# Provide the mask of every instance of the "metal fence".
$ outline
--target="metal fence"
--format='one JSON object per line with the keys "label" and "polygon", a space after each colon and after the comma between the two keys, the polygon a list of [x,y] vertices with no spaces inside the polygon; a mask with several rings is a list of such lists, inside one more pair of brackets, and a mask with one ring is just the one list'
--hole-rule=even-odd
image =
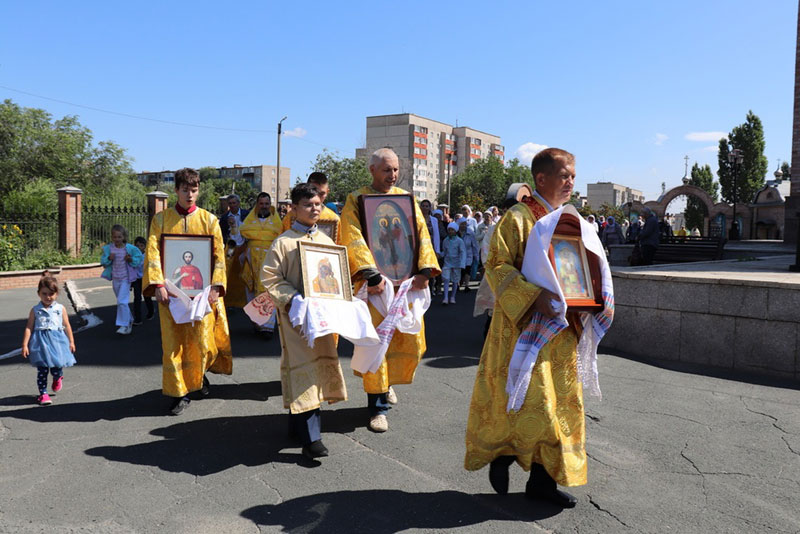
{"label": "metal fence", "polygon": [[147,237],[147,231],[148,211],[146,201],[135,204],[103,203],[83,203],[81,216],[82,234],[82,251],[90,253],[100,253],[100,246],[111,242],[111,227],[116,224],[124,226],[128,233],[128,242],[132,244],[136,236]]}
{"label": "metal fence", "polygon": [[0,228],[4,225],[8,227],[17,226],[21,231],[21,238],[25,254],[38,250],[57,250],[59,243],[59,221],[57,212],[45,213],[15,212],[0,211]]}

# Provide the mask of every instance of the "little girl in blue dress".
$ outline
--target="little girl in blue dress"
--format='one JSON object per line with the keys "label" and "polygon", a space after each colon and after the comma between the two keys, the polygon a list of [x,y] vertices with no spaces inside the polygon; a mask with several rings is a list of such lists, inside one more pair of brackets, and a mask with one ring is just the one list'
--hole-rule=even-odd
{"label": "little girl in blue dress", "polygon": [[52,390],[54,394],[63,388],[63,368],[74,365],[76,361],[74,357],[75,345],[72,331],[66,310],[56,300],[58,293],[58,281],[46,271],[39,282],[37,292],[41,302],[32,308],[25,329],[22,346],[22,356],[38,369],[37,384],[39,391],[37,402],[43,406],[53,404],[47,390],[48,371],[53,377]]}

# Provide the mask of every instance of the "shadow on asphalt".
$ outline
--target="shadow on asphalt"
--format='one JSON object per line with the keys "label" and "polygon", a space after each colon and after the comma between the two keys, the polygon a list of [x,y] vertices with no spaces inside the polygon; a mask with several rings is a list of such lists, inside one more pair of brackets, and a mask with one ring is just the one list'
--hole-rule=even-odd
{"label": "shadow on asphalt", "polygon": [[289,500],[275,505],[261,505],[244,510],[241,515],[260,526],[282,526],[281,532],[312,534],[367,532],[374,534],[389,534],[412,529],[431,531],[461,528],[490,521],[536,521],[556,515],[562,510],[548,504],[528,500],[521,494],[502,496],[493,494],[473,495],[456,491],[442,491],[431,493],[409,493],[402,490],[380,490],[344,491],[311,495]]}
{"label": "shadow on asphalt", "polygon": [[[296,464],[308,468],[319,466],[320,462],[308,460],[299,452],[300,444],[288,437],[288,414],[266,414],[257,416],[221,417],[182,422],[153,430],[149,434],[166,438],[156,441],[127,446],[105,446],[92,448],[85,451],[87,455],[105,458],[110,461],[155,467],[164,471],[204,476],[217,473],[238,465],[257,466],[275,462]],[[358,425],[362,427],[366,412],[364,407],[323,412],[323,432],[352,432]],[[298,453],[285,453],[280,451],[287,448],[298,448]]]}
{"label": "shadow on asphalt", "polygon": [[[172,400],[162,395],[161,390],[154,390],[125,398],[105,401],[68,403],[69,390],[65,390],[61,396],[65,399],[62,405],[58,396],[54,396],[54,404],[47,407],[41,407],[35,404],[35,397],[31,395],[19,395],[0,399],[0,406],[29,406],[16,410],[3,411],[1,416],[39,422],[93,422],[101,420],[115,421],[135,417],[160,417],[167,413]],[[213,398],[229,400],[242,400],[265,401],[272,397],[281,396],[280,381],[212,385],[211,394]]]}

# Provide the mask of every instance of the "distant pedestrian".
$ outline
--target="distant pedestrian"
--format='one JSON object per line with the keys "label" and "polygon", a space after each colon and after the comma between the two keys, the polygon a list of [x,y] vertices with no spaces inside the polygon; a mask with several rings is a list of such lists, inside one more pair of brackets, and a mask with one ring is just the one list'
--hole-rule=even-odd
{"label": "distant pedestrian", "polygon": [[[447,226],[447,235],[442,244],[442,252],[443,256],[442,265],[442,277],[444,284],[444,297],[442,303],[444,305],[456,303],[456,293],[462,276],[462,272],[466,265],[466,249],[463,241],[457,234],[459,227],[458,223],[452,222]],[[453,285],[452,290],[452,295],[449,294],[451,281]]]}
{"label": "distant pedestrian", "polygon": [[638,238],[641,247],[642,265],[652,265],[657,248],[659,244],[659,224],[658,219],[653,211],[646,207],[643,214],[645,218],[644,226],[639,233]]}
{"label": "distant pedestrian", "polygon": [[[134,295],[133,313],[134,317],[133,321],[133,325],[140,325],[142,321],[141,307],[143,298],[142,293],[143,262],[136,268],[137,272],[137,278],[131,285]],[[151,320],[154,316],[154,306],[152,296],[144,297],[144,301],[147,309],[147,314],[146,319]],[[134,244],[140,251],[144,255],[147,243],[145,237],[139,236],[134,239]]]}
{"label": "distant pedestrian", "polygon": [[606,225],[603,229],[601,239],[602,243],[606,248],[610,245],[616,245],[624,243],[624,235],[621,226],[617,224],[613,216],[609,216]]}
{"label": "distant pedestrian", "polygon": [[100,262],[105,268],[101,276],[106,279],[112,281],[112,287],[117,299],[117,311],[115,324],[118,328],[117,333],[123,335],[131,334],[133,319],[129,305],[131,284],[138,277],[137,268],[143,264],[143,256],[140,250],[134,245],[127,243],[128,233],[124,226],[117,224],[111,227],[111,243],[103,246]]}
{"label": "distant pedestrian", "polygon": [[38,369],[37,378],[38,395],[37,402],[43,406],[53,404],[47,390],[48,373],[53,376],[52,389],[54,395],[63,388],[63,368],[74,365],[76,361],[73,354],[76,349],[72,331],[66,310],[57,300],[58,292],[58,281],[46,271],[38,283],[37,292],[41,302],[32,308],[25,328],[22,346],[22,356]]}
{"label": "distant pedestrian", "polygon": [[477,262],[479,258],[480,251],[476,240],[474,231],[468,221],[475,219],[467,218],[462,218],[457,221],[459,225],[459,235],[464,242],[466,253],[466,258],[465,267],[462,272],[462,277],[461,281],[464,288],[463,292],[470,292],[469,283],[473,277],[473,271],[477,270]]}

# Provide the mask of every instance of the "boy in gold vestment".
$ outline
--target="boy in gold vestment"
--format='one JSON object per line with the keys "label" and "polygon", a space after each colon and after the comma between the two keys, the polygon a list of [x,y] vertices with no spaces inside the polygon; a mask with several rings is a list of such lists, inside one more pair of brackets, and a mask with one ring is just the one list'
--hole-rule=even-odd
{"label": "boy in gold vestment", "polygon": [[525,491],[528,497],[545,499],[564,507],[575,507],[575,497],[557,489],[557,485],[574,486],[586,484],[585,431],[582,386],[577,374],[577,348],[579,329],[576,318],[568,314],[570,326],[544,345],[539,353],[524,402],[519,411],[508,413],[506,386],[510,359],[521,332],[529,323],[535,310],[550,318],[557,316],[550,302],[558,296],[528,282],[520,272],[528,237],[537,220],[570,199],[575,177],[574,156],[566,151],[550,148],[537,153],[531,165],[536,189],[533,198],[528,198],[510,208],[494,229],[484,274],[496,298],[493,316],[477,372],[467,425],[465,466],[466,470],[477,470],[490,463],[489,479],[498,494],[508,493],[510,463],[515,461],[526,471],[532,472]]}
{"label": "boy in gold vestment", "polygon": [[[232,374],[232,358],[226,312],[221,297],[225,294],[226,282],[225,251],[220,228],[216,216],[195,205],[199,194],[199,173],[193,169],[185,168],[175,172],[175,187],[178,198],[175,208],[167,209],[155,215],[151,222],[147,245],[143,277],[143,293],[147,296],[155,296],[159,304],[159,314],[162,338],[163,394],[175,398],[170,413],[177,415],[183,412],[189,405],[188,393],[200,390],[203,396],[208,395],[208,381],[204,374],[208,371],[215,373]],[[160,244],[162,234],[213,235],[212,269],[211,280],[205,283],[212,285],[208,298],[212,311],[201,320],[193,323],[176,324],[169,309],[169,295],[165,287],[165,275],[162,269]]]}
{"label": "boy in gold vestment", "polygon": [[291,191],[292,209],[296,219],[289,229],[277,238],[266,255],[261,272],[261,280],[276,307],[281,341],[281,379],[284,407],[290,410],[290,427],[303,443],[302,454],[311,459],[327,456],[328,452],[321,439],[320,405],[324,401],[331,403],[348,399],[342,371],[339,363],[335,336],[331,334],[316,338],[313,347],[309,347],[299,328],[293,328],[288,314],[293,298],[299,294],[303,285],[300,259],[299,242],[304,241],[327,244],[333,244],[332,240],[315,226],[322,208],[318,191],[310,184],[299,184]]}

